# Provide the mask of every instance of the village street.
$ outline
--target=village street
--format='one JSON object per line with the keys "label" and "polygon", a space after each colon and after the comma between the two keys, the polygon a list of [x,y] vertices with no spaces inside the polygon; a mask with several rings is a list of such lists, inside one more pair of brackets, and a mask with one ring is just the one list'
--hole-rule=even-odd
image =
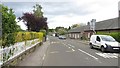
{"label": "village street", "polygon": [[43,48],[44,46],[44,53],[42,50],[42,54],[43,52],[44,54],[42,58],[40,57],[41,53],[39,48],[32,54],[19,63],[18,66],[118,66],[118,53],[103,53],[99,50],[95,49],[90,49],[88,43],[83,42],[79,40],[75,40],[71,39],[61,40],[56,37],[50,36],[48,40],[47,39],[47,43],[42,45]]}

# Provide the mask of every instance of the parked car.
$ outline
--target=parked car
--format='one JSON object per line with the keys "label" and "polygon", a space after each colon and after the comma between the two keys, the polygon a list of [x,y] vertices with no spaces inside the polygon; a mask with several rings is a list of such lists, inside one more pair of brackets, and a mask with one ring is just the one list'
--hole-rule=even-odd
{"label": "parked car", "polygon": [[111,51],[117,51],[115,50],[120,51],[120,43],[116,41],[113,37],[106,35],[92,35],[90,39],[90,43],[89,43],[91,50],[93,48],[97,48],[101,50],[102,52]]}
{"label": "parked car", "polygon": [[60,36],[57,38],[62,39],[66,39],[66,37],[64,36]]}

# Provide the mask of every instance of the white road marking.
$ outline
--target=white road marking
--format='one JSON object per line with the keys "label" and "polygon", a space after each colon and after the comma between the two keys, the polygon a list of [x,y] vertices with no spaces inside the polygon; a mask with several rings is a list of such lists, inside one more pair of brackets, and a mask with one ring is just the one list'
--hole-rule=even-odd
{"label": "white road marking", "polygon": [[58,43],[60,42],[51,42],[51,44]]}
{"label": "white road marking", "polygon": [[61,43],[64,45],[69,48],[69,46],[64,43]]}
{"label": "white road marking", "polygon": [[52,53],[60,53],[57,51],[52,51],[54,52],[49,52]]}
{"label": "white road marking", "polygon": [[74,52],[76,50],[72,49],[72,51],[65,51],[68,52]]}
{"label": "white road marking", "polygon": [[[67,45],[67,44],[63,43],[64,45],[66,45],[66,47],[68,47],[70,49],[71,47],[73,47],[72,45],[69,44]],[[76,50],[72,49],[72,51],[66,51],[66,52],[74,52]],[[70,48],[69,46],[71,46]],[[69,46],[68,46],[69,45]]]}
{"label": "white road marking", "polygon": [[44,60],[46,55],[44,54],[43,58],[42,59]]}
{"label": "white road marking", "polygon": [[72,51],[75,51],[73,48]]}
{"label": "white road marking", "polygon": [[67,44],[70,46],[74,48],[76,47],[70,44]]}
{"label": "white road marking", "polygon": [[93,58],[97,60],[98,60],[98,58],[84,51],[80,49],[77,49],[80,51]]}
{"label": "white road marking", "polygon": [[118,54],[114,53],[95,53],[98,55],[104,58],[118,58]]}

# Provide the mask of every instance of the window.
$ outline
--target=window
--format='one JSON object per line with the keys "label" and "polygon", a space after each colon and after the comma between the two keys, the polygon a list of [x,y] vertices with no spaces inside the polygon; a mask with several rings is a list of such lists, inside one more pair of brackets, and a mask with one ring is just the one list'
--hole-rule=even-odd
{"label": "window", "polygon": [[101,36],[101,39],[104,41],[112,42],[116,42],[116,41],[113,37],[109,36]]}
{"label": "window", "polygon": [[96,40],[100,42],[100,37],[98,36],[97,35]]}

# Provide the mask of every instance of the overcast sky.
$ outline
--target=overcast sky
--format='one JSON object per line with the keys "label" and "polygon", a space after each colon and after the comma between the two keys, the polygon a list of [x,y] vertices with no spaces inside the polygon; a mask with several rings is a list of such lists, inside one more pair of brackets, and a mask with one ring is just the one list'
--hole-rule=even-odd
{"label": "overcast sky", "polygon": [[[8,0],[5,0],[7,1],[2,1],[3,4],[11,8],[15,11],[15,15],[18,17],[22,16],[22,13],[25,12],[31,12],[33,9],[33,5],[37,4],[36,3],[40,4],[43,8],[44,16],[48,18],[48,24],[49,28],[54,28],[58,26],[68,27],[72,25],[73,24],[79,23],[83,23],[85,24],[89,21],[91,21],[91,19],[96,19],[96,21],[100,21],[109,19],[113,18],[118,17],[118,3],[120,0],[58,0],[60,1],[56,0],[37,0],[35,1],[29,0],[30,1],[26,0],[21,0],[19,3],[18,0],[17,0],[17,2],[10,0],[12,1]],[[25,24],[21,22],[17,23],[22,26],[21,27],[22,29],[26,29],[25,25],[23,25]]]}

